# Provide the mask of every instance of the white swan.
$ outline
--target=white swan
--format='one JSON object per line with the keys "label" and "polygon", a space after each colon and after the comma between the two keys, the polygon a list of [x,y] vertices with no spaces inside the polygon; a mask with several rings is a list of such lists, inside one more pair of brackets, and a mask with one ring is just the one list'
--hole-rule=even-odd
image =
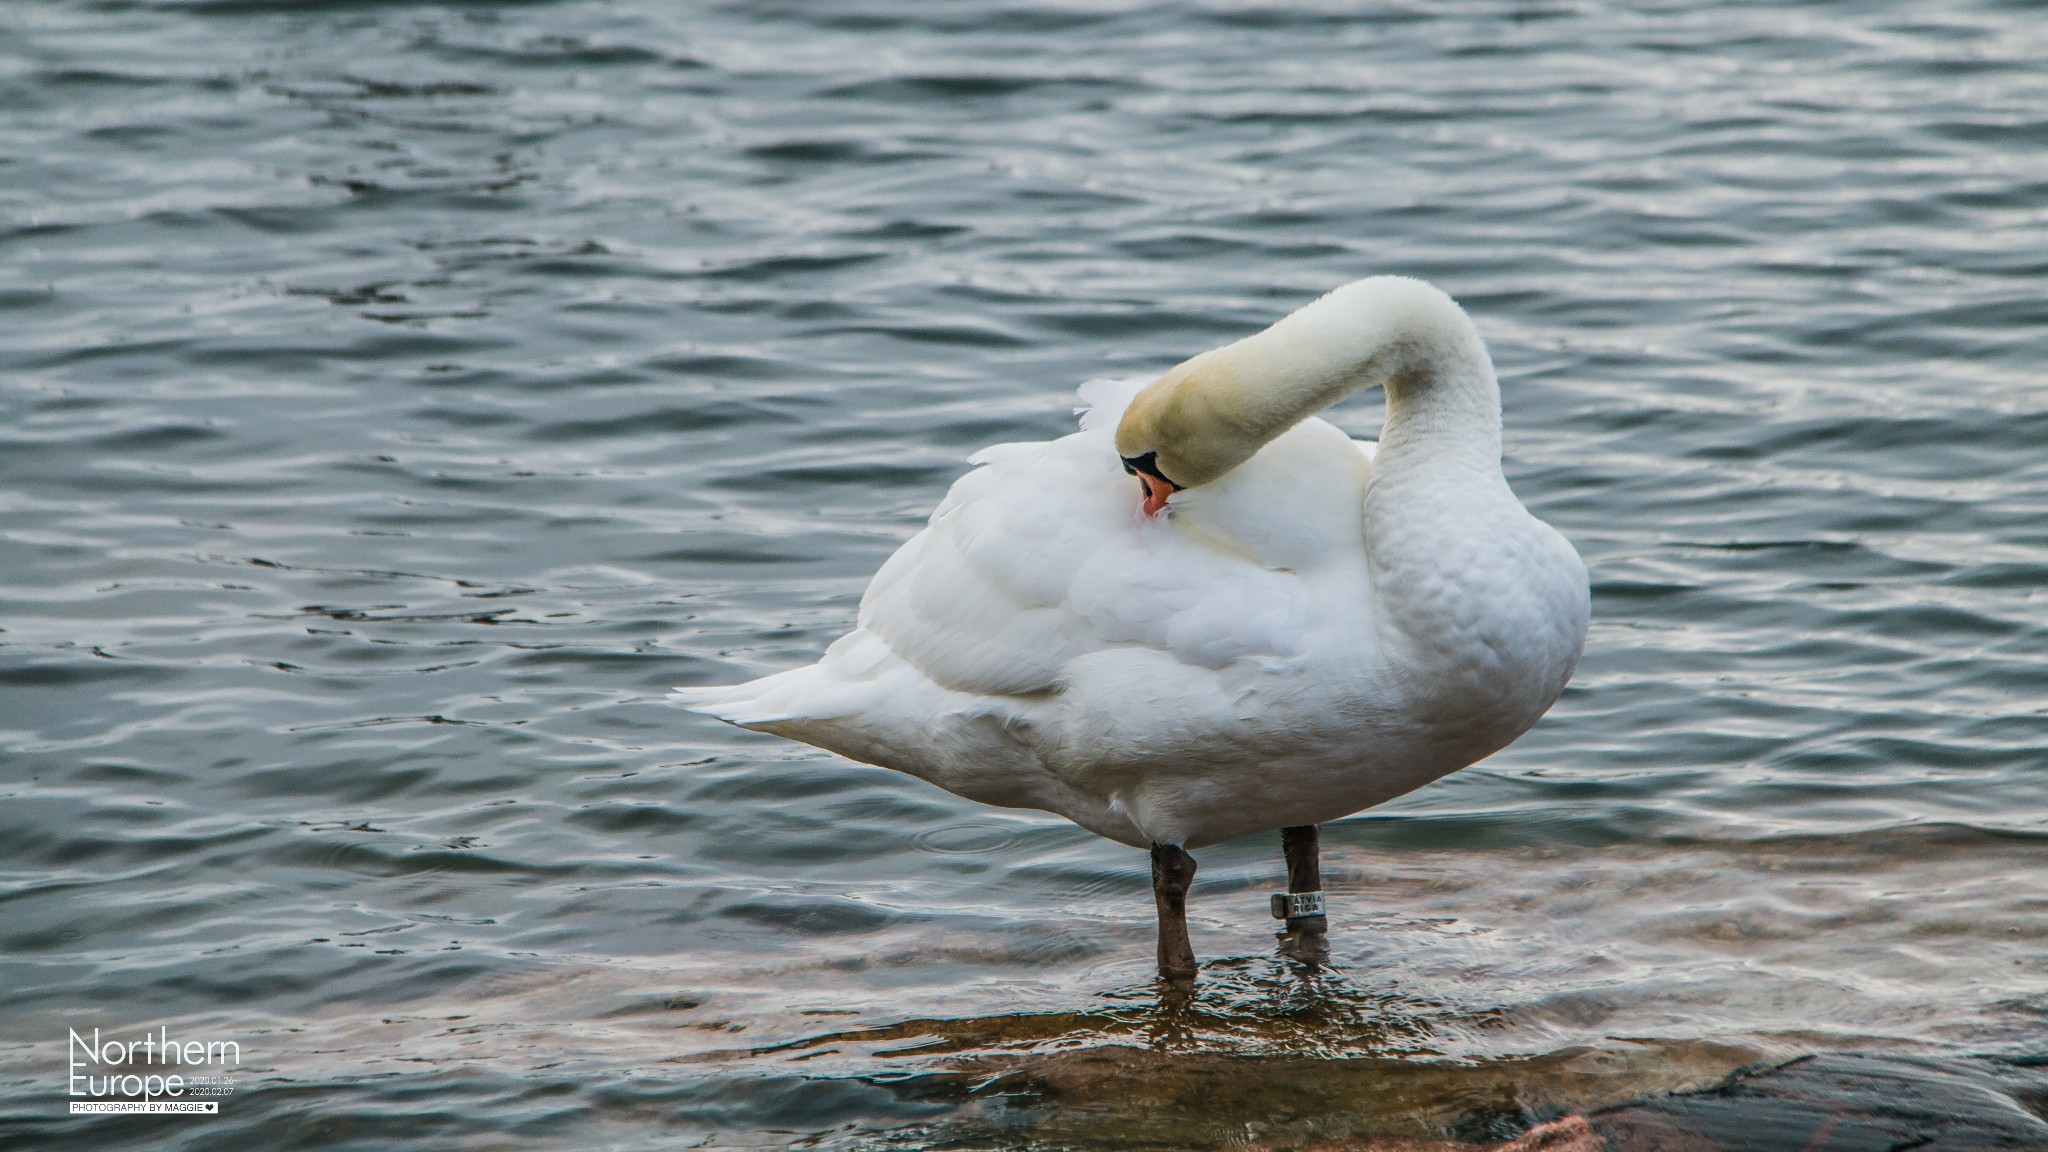
{"label": "white swan", "polygon": [[[1182,909],[1195,864],[1184,850],[1251,833],[1286,829],[1292,902],[1274,901],[1293,929],[1322,930],[1313,826],[1404,794],[1505,747],[1550,708],[1574,670],[1589,622],[1588,574],[1570,543],[1523,508],[1502,476],[1499,392],[1490,359],[1472,322],[1446,294],[1418,280],[1378,276],[1344,286],[1257,334],[1191,359],[1156,379],[1089,383],[1079,432],[1053,441],[998,445],[979,452],[921,531],[884,564],[864,595],[857,625],[815,664],[735,686],[679,688],[671,699],[696,711],[908,773],[977,802],[1053,811],[1104,837],[1153,850],[1162,976],[1184,982],[1195,974]],[[1353,441],[1314,413],[1367,386],[1385,386],[1388,409],[1380,445]]]}

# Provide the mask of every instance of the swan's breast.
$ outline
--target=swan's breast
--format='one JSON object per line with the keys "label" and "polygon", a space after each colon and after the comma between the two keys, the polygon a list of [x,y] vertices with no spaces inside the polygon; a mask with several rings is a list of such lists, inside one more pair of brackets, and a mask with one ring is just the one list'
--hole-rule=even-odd
{"label": "swan's breast", "polygon": [[1398,663],[1397,677],[1408,693],[1407,711],[1418,724],[1438,729],[1449,742],[1491,752],[1527,730],[1555,701],[1575,668],[1589,621],[1588,583],[1583,563],[1561,535],[1526,512],[1501,484],[1496,493],[1440,491],[1375,492],[1374,497],[1399,495],[1399,509],[1375,509],[1368,517],[1374,593],[1390,659]]}

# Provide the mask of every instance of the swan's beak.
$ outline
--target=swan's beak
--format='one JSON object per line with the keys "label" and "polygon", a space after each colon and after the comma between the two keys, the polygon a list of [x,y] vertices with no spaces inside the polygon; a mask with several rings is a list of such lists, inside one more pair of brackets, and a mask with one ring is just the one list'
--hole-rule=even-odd
{"label": "swan's beak", "polygon": [[1139,477],[1143,491],[1142,509],[1147,517],[1155,517],[1166,507],[1168,499],[1179,488],[1170,482],[1146,473],[1140,472]]}
{"label": "swan's beak", "polygon": [[1139,478],[1143,492],[1142,507],[1146,517],[1155,517],[1166,507],[1169,497],[1183,487],[1167,479],[1157,466],[1157,451],[1121,458],[1124,471]]}

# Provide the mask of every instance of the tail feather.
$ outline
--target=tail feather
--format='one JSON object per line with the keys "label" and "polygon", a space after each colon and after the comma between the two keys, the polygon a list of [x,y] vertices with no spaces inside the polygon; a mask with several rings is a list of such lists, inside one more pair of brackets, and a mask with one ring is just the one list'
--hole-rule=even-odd
{"label": "tail feather", "polygon": [[[829,654],[827,661],[778,673],[738,685],[674,688],[667,699],[675,704],[743,727],[758,728],[770,725],[814,722],[857,713],[874,704],[872,685],[849,681],[835,673]],[[803,740],[801,733],[780,732]]]}
{"label": "tail feather", "polygon": [[796,717],[786,708],[779,708],[758,697],[757,690],[763,682],[755,681],[738,685],[674,688],[666,698],[671,702],[689,710],[705,714],[735,725],[747,727],[790,720]]}
{"label": "tail feather", "polygon": [[674,688],[668,698],[671,703],[744,727],[763,728],[773,725],[799,725],[798,729],[782,728],[776,734],[815,743],[802,727],[859,716],[884,708],[895,694],[884,683],[893,674],[910,673],[914,683],[929,683],[913,672],[878,639],[864,629],[858,628],[834,643],[819,662],[736,685]]}

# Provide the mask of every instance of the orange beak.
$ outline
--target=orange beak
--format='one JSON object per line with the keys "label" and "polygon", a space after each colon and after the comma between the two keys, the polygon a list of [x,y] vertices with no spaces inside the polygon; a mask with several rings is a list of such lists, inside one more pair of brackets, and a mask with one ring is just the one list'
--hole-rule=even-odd
{"label": "orange beak", "polygon": [[1145,516],[1155,517],[1166,507],[1168,499],[1178,488],[1166,481],[1145,473],[1140,473],[1139,477],[1144,493],[1142,506]]}

